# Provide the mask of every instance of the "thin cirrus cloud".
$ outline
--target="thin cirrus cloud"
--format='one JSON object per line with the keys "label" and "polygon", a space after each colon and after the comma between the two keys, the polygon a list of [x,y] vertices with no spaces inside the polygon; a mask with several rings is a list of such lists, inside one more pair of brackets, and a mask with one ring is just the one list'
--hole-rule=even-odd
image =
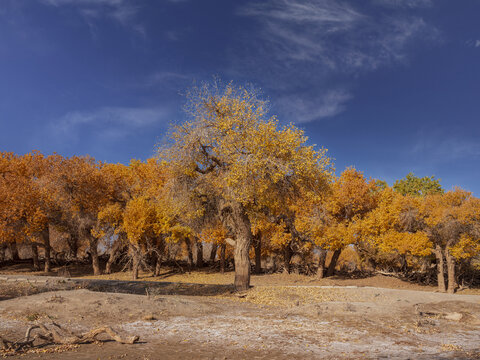
{"label": "thin cirrus cloud", "polygon": [[193,77],[182,73],[167,71],[158,71],[149,75],[144,81],[143,85],[147,86],[164,85],[162,86],[174,84],[177,86],[179,83],[184,84],[193,79]]}
{"label": "thin cirrus cloud", "polygon": [[431,0],[373,0],[376,4],[385,6],[390,7],[411,8],[425,8],[433,6],[433,1]]}
{"label": "thin cirrus cloud", "polygon": [[145,37],[146,33],[144,26],[137,21],[137,14],[140,8],[138,4],[128,0],[39,0],[44,4],[49,6],[60,7],[68,6],[75,7],[88,25],[93,35],[96,36],[96,21],[107,18],[116,22],[127,28],[129,28]]}
{"label": "thin cirrus cloud", "polygon": [[[355,76],[362,73],[371,72],[383,67],[407,63],[409,58],[409,47],[417,41],[439,42],[440,38],[439,31],[419,16],[406,12],[404,8],[425,7],[433,5],[428,0],[371,0],[371,6],[388,6],[393,8],[374,17],[358,9],[358,3],[332,0],[268,0],[252,2],[238,9],[238,14],[256,21],[258,27],[258,34],[247,56],[250,70],[270,87],[282,91],[280,108],[290,108],[290,114],[296,113],[296,122],[307,122],[337,115],[345,109],[345,103],[354,96],[347,90],[355,85]],[[294,95],[299,88],[303,89],[304,98],[300,99]],[[338,83],[337,79],[344,85],[339,91],[337,84],[334,88],[326,84]]]}
{"label": "thin cirrus cloud", "polygon": [[265,46],[269,47],[273,55],[280,59],[296,61],[314,62],[326,65],[331,69],[344,70],[373,70],[382,65],[397,61],[405,58],[408,44],[415,39],[426,38],[433,40],[438,37],[438,31],[433,27],[429,25],[420,17],[397,14],[393,15],[384,15],[373,18],[357,10],[349,3],[330,0],[309,0],[305,1],[291,0],[270,1],[253,3],[240,9],[239,14],[257,19],[262,25],[261,37]]}
{"label": "thin cirrus cloud", "polygon": [[55,134],[69,138],[75,138],[82,130],[86,131],[110,138],[119,138],[127,136],[136,131],[144,130],[156,125],[168,125],[170,113],[168,110],[162,107],[143,107],[138,108],[130,107],[104,107],[93,111],[74,111],[66,114],[56,121],[50,124]]}
{"label": "thin cirrus cloud", "polygon": [[465,45],[468,47],[475,48],[479,48],[480,46],[480,40],[476,39],[469,39],[465,41]]}
{"label": "thin cirrus cloud", "polygon": [[467,139],[465,137],[453,136],[447,136],[444,134],[430,134],[427,136],[419,136],[415,143],[411,148],[411,154],[417,157],[426,158],[431,162],[438,163],[442,163],[456,161],[463,159],[475,159],[480,158],[480,145],[478,142]]}
{"label": "thin cirrus cloud", "polygon": [[303,123],[334,116],[345,110],[346,102],[352,98],[351,94],[344,90],[338,89],[336,90],[329,90],[324,95],[311,99],[306,99],[305,97],[287,96],[279,101],[280,106],[284,114],[293,119],[298,123]]}

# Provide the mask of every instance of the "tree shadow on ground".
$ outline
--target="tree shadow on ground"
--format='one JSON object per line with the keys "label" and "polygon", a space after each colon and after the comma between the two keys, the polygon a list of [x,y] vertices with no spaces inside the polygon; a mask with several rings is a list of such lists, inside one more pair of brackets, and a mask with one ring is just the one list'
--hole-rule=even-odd
{"label": "tree shadow on ground", "polygon": [[119,293],[124,293],[142,295],[173,295],[196,296],[212,296],[232,293],[234,289],[233,285],[209,284],[186,283],[172,282],[131,281],[111,280],[83,279],[74,281],[81,287],[93,291]]}

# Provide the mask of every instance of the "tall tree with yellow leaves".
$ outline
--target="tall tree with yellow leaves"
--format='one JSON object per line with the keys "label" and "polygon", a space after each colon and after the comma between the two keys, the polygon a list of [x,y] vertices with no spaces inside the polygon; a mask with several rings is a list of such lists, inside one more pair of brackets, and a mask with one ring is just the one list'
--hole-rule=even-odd
{"label": "tall tree with yellow leaves", "polygon": [[445,291],[444,261],[446,261],[447,268],[448,284],[447,291],[452,294],[457,287],[456,275],[456,263],[459,259],[472,257],[478,254],[480,247],[480,200],[472,196],[472,194],[459,188],[457,188],[444,194],[431,195],[426,197],[422,210],[427,228],[426,230],[434,244],[434,250],[437,260],[438,287],[440,291]]}
{"label": "tall tree with yellow leaves", "polygon": [[190,116],[190,120],[175,128],[172,135],[174,143],[169,148],[161,150],[159,155],[169,163],[178,181],[189,182],[200,196],[207,196],[216,200],[216,208],[225,227],[234,241],[235,279],[235,289],[240,290],[247,290],[250,284],[250,269],[249,250],[252,239],[251,222],[248,212],[254,208],[268,207],[274,209],[278,208],[286,201],[291,201],[298,193],[299,188],[322,188],[326,186],[331,163],[323,150],[317,151],[311,146],[306,145],[307,140],[302,131],[292,125],[281,127],[274,117],[267,118],[267,103],[260,99],[255,91],[231,84],[223,85],[218,82],[191,89],[188,96],[187,112]]}
{"label": "tall tree with yellow leaves", "polygon": [[172,218],[164,201],[163,188],[166,178],[165,168],[158,164],[155,159],[149,159],[145,162],[132,160],[128,166],[117,164],[110,164],[103,167],[102,171],[114,186],[115,190],[114,194],[98,213],[98,222],[94,232],[97,238],[102,238],[112,229],[116,239],[112,247],[110,259],[107,264],[109,273],[111,269],[111,264],[116,256],[115,252],[121,247],[122,241],[127,240],[124,245],[128,245],[130,257],[132,261],[133,279],[137,279],[140,265],[147,254],[153,253],[156,259],[155,276],[159,274],[163,247],[166,235],[170,228]]}
{"label": "tall tree with yellow leaves", "polygon": [[[326,275],[329,276],[333,275],[335,267],[342,250],[347,246],[356,243],[358,239],[358,231],[356,227],[363,217],[376,207],[378,199],[378,189],[374,179],[367,180],[362,173],[354,168],[346,168],[341,175],[332,185],[332,189],[330,194],[326,199],[323,205],[323,209],[317,209],[313,221],[312,227],[317,245],[322,249],[327,249],[333,251]],[[320,257],[320,265],[319,263],[320,274],[323,274],[323,270],[325,258],[325,252]]]}
{"label": "tall tree with yellow leaves", "polygon": [[424,200],[420,197],[411,195],[403,195],[387,186],[379,195],[378,206],[374,209],[357,224],[357,231],[362,241],[362,245],[367,246],[372,245],[376,253],[371,257],[380,257],[390,254],[394,254],[393,258],[400,263],[403,271],[407,270],[407,257],[424,257],[430,255],[432,248],[432,244],[425,230],[424,218],[420,211]]}
{"label": "tall tree with yellow leaves", "polygon": [[97,223],[98,214],[111,199],[115,191],[115,187],[102,171],[103,164],[90,157],[79,157],[63,158],[59,156],[53,156],[51,160],[53,164],[47,184],[50,192],[54,197],[56,204],[60,207],[62,215],[61,222],[68,225],[67,227],[78,234],[80,241],[88,245],[88,252],[91,257],[93,270],[95,275],[101,274],[98,250],[98,238],[94,236],[94,230]]}
{"label": "tall tree with yellow leaves", "polygon": [[0,182],[0,187],[4,188],[6,196],[0,201],[3,214],[0,226],[3,230],[4,238],[13,243],[25,241],[31,245],[33,255],[34,269],[38,270],[39,266],[37,246],[43,247],[45,262],[44,272],[50,272],[50,227],[57,224],[61,215],[60,210],[49,187],[49,175],[54,171],[48,158],[44,157],[41,153],[35,151],[21,156],[2,154],[4,164],[9,163],[8,168]]}

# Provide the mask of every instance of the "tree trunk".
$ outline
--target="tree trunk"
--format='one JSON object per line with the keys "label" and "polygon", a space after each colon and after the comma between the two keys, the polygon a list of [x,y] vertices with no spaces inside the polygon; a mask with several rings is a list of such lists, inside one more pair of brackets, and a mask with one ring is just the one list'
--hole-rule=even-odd
{"label": "tree trunk", "polygon": [[196,242],[196,264],[197,268],[202,268],[204,264],[203,257],[203,243],[197,239]]}
{"label": "tree trunk", "polygon": [[441,292],[446,292],[445,280],[444,271],[444,263],[443,252],[439,244],[435,246],[435,251],[437,270],[437,276],[438,290]]}
{"label": "tree trunk", "polygon": [[225,266],[226,248],[226,244],[221,244],[220,259],[220,269],[221,273],[224,273],[225,271]]}
{"label": "tree trunk", "polygon": [[317,273],[317,277],[320,278],[324,278],[325,276],[325,265],[327,253],[327,250],[323,249],[320,249],[319,254],[319,259]]}
{"label": "tree trunk", "polygon": [[252,239],[251,224],[243,205],[241,203],[232,201],[228,202],[225,202],[221,208],[221,215],[222,221],[227,230],[234,235],[235,239],[234,255],[235,271],[235,279],[234,286],[237,291],[243,291],[249,289],[250,285],[250,266],[249,251]]}
{"label": "tree trunk", "polygon": [[38,271],[40,270],[38,254],[38,248],[36,243],[32,242],[31,246],[32,252],[33,267],[34,271]]}
{"label": "tree trunk", "polygon": [[190,238],[186,237],[185,239],[185,243],[187,248],[188,258],[190,268],[193,268],[194,264],[193,253],[192,244]]}
{"label": "tree trunk", "polygon": [[272,264],[272,272],[275,273],[277,272],[278,268],[277,259],[278,257],[273,255],[271,256],[270,257]]}
{"label": "tree trunk", "polygon": [[400,255],[399,258],[400,265],[401,267],[401,271],[403,274],[407,274],[408,270],[408,266],[407,262],[406,257],[405,255]]}
{"label": "tree trunk", "polygon": [[50,243],[49,232],[49,228],[47,225],[46,229],[43,230],[40,235],[42,239],[42,241],[44,245],[44,253],[45,261],[44,272],[48,273],[49,272],[51,271],[51,252]]}
{"label": "tree trunk", "polygon": [[249,250],[250,246],[251,238],[245,236],[237,237],[236,241],[236,245],[234,251],[235,273],[235,279],[234,286],[237,291],[241,291],[248,290],[250,286],[250,267]]}
{"label": "tree trunk", "polygon": [[101,275],[102,273],[99,260],[98,249],[98,240],[92,236],[90,235],[88,240],[90,248],[90,252],[92,260],[92,266],[94,273],[94,275]]}
{"label": "tree trunk", "polygon": [[327,270],[327,277],[334,275],[337,262],[342,250],[339,249],[334,251],[331,259],[330,262],[329,266]]}
{"label": "tree trunk", "polygon": [[154,277],[160,276],[161,271],[162,257],[165,251],[165,243],[163,238],[161,238],[157,241],[159,241],[157,245],[157,250],[159,250],[155,253],[156,257],[155,256],[156,260],[154,273]]}
{"label": "tree trunk", "polygon": [[212,264],[216,263],[215,262],[216,257],[217,253],[217,249],[218,247],[217,243],[212,243],[212,245],[211,249],[209,262]]}
{"label": "tree trunk", "polygon": [[11,242],[10,245],[10,250],[13,262],[14,261],[19,261],[20,259],[18,249],[16,242]]}
{"label": "tree trunk", "polygon": [[73,233],[72,232],[67,240],[67,244],[69,249],[70,257],[74,259],[76,259],[78,254],[79,243],[78,234],[74,232]]}
{"label": "tree trunk", "polygon": [[112,269],[111,268],[113,264],[117,259],[120,253],[120,251],[123,245],[122,239],[118,239],[114,242],[110,252],[109,258],[106,264],[105,274],[111,274]]}
{"label": "tree trunk", "polygon": [[289,243],[284,248],[284,271],[289,274],[291,269],[290,264],[292,256],[292,251]]}
{"label": "tree trunk", "polygon": [[131,244],[130,247],[130,251],[132,259],[132,279],[134,280],[138,280],[140,261],[140,256],[139,251],[135,246]]}
{"label": "tree trunk", "polygon": [[261,233],[259,230],[258,232],[255,236],[254,240],[255,240],[254,248],[255,252],[255,272],[256,274],[260,274],[262,272],[261,265]]}
{"label": "tree trunk", "polygon": [[0,244],[0,262],[3,262],[5,260],[5,256],[6,244]]}
{"label": "tree trunk", "polygon": [[448,281],[448,287],[447,292],[450,293],[454,293],[457,287],[457,285],[455,275],[455,258],[451,255],[449,250],[448,247],[445,250],[445,257],[447,265]]}
{"label": "tree trunk", "polygon": [[156,259],[154,274],[154,277],[156,277],[160,276],[161,272],[161,268],[162,260],[161,255],[157,254]]}

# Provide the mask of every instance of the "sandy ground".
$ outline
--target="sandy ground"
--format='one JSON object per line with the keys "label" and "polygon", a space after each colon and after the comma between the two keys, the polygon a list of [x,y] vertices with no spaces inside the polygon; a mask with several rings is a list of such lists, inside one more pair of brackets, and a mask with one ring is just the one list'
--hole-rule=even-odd
{"label": "sandy ground", "polygon": [[[392,289],[363,286],[312,285],[290,281],[288,285],[277,285],[273,278],[262,285],[258,284],[248,292],[239,296],[226,291],[220,291],[210,296],[156,295],[153,290],[147,295],[96,292],[84,289],[70,290],[55,290],[55,286],[43,290],[54,290],[27,296],[33,286],[22,283],[0,283],[0,294],[5,294],[10,289],[25,286],[23,296],[0,301],[0,335],[10,338],[21,338],[28,325],[33,322],[47,323],[54,321],[76,332],[86,331],[101,325],[109,325],[126,335],[139,335],[142,342],[132,345],[124,345],[111,342],[68,348],[45,348],[36,353],[21,354],[23,359],[175,359],[180,358],[203,359],[233,359],[384,358],[395,359],[480,358],[480,296],[442,294],[426,291]],[[185,284],[178,289],[185,289],[189,286]]]}

